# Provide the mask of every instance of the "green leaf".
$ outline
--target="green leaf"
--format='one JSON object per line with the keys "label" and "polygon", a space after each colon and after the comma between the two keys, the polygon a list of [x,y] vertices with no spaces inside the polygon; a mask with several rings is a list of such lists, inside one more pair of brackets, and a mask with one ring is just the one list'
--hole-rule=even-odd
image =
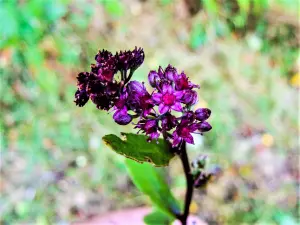
{"label": "green leaf", "polygon": [[169,225],[173,222],[175,218],[171,217],[163,212],[158,210],[154,210],[154,211],[144,217],[144,220],[145,224],[150,225]]}
{"label": "green leaf", "polygon": [[104,142],[109,146],[117,153],[141,163],[146,162],[152,163],[156,166],[168,166],[169,162],[175,155],[169,151],[168,143],[159,138],[158,143],[154,142],[156,141],[147,142],[147,138],[145,135],[141,135],[126,133],[121,133],[122,139],[115,135],[111,134],[103,137]]}
{"label": "green leaf", "polygon": [[125,162],[129,173],[134,183],[140,191],[149,196],[153,204],[162,211],[166,214],[172,217],[180,212],[180,207],[177,201],[172,194],[169,187],[164,178],[164,171],[160,168],[153,167],[152,165],[144,163],[145,164],[141,164],[129,159],[126,159]]}

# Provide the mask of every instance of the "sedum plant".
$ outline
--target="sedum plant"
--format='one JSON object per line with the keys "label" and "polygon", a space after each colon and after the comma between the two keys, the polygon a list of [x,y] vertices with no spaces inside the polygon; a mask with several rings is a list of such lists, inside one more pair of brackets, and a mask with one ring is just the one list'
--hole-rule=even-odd
{"label": "sedum plant", "polygon": [[[197,101],[197,91],[199,85],[192,83],[184,72],[179,73],[175,67],[169,65],[164,69],[160,67],[156,70],[150,71],[148,75],[148,82],[153,89],[150,93],[143,83],[132,80],[133,74],[144,61],[145,56],[143,48],[136,48],[129,51],[121,51],[114,54],[106,50],[99,51],[95,58],[95,63],[91,65],[91,72],[80,72],[77,77],[77,85],[78,89],[75,94],[75,104],[82,108],[90,99],[98,109],[113,112],[113,120],[120,125],[133,124],[139,134],[121,133],[121,137],[111,134],[102,137],[105,143],[118,153],[126,157],[126,165],[135,185],[152,200],[155,210],[144,218],[145,224],[171,224],[176,218],[185,225],[189,214],[189,207],[192,199],[193,189],[205,186],[215,171],[205,171],[206,156],[202,156],[194,161],[191,168],[186,149],[186,144],[194,144],[192,133],[201,135],[213,128],[207,121],[211,114],[211,110],[207,108],[191,109]],[[167,166],[172,158],[177,156],[181,159],[187,183],[186,195],[183,208],[174,197],[164,178],[162,171],[158,167]]]}

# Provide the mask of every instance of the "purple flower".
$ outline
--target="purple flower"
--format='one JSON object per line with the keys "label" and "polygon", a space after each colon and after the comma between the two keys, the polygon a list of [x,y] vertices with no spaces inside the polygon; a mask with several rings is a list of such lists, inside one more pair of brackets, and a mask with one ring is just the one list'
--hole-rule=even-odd
{"label": "purple flower", "polygon": [[211,110],[207,108],[200,108],[195,111],[196,119],[200,121],[202,121],[207,120],[210,116],[211,114]]}
{"label": "purple flower", "polygon": [[170,65],[169,64],[165,71],[164,71],[160,65],[158,71],[159,72],[154,71],[150,71],[150,72],[148,75],[148,79],[151,86],[158,89],[161,89],[164,84],[167,84],[172,85],[174,80],[177,75],[177,72],[175,68]]}
{"label": "purple flower", "polygon": [[102,68],[101,67],[98,71],[98,75],[101,81],[107,82],[111,82],[112,81],[115,74],[115,71],[113,69],[106,67]]}
{"label": "purple flower", "polygon": [[184,72],[182,72],[182,73],[175,77],[175,86],[176,90],[183,90],[195,88],[199,88],[199,85],[196,85],[189,81],[188,78]]}
{"label": "purple flower", "polygon": [[80,90],[78,89],[75,94],[75,98],[74,102],[80,107],[82,107],[87,103],[89,99],[89,95],[87,94],[86,90]]}
{"label": "purple flower", "polygon": [[138,128],[144,133],[148,136],[149,136],[148,141],[150,141],[154,139],[159,139],[157,138],[161,135],[160,134],[158,131],[159,126],[158,125],[158,121],[154,119],[141,119],[138,123],[135,128]]}
{"label": "purple flower", "polygon": [[149,82],[151,86],[155,88],[156,86],[157,88],[157,84],[161,81],[161,78],[157,72],[152,70],[152,71],[149,72],[148,77]]}
{"label": "purple flower", "polygon": [[96,105],[98,109],[104,110],[108,110],[107,111],[111,108],[113,103],[109,97],[110,96],[105,95],[101,93],[97,93],[99,94],[90,94],[90,98],[95,105]]}
{"label": "purple flower", "polygon": [[177,118],[169,113],[166,113],[162,119],[161,122],[162,128],[164,131],[168,131],[174,128],[178,123],[178,122]]}
{"label": "purple flower", "polygon": [[109,59],[114,56],[112,54],[112,53],[108,51],[103,49],[102,51],[99,51],[95,57],[95,59],[98,65],[102,65],[104,63]]}
{"label": "purple flower", "polygon": [[90,73],[86,72],[82,72],[78,74],[77,79],[77,86],[81,89],[85,89],[85,88],[87,84],[89,79]]}
{"label": "purple flower", "polygon": [[173,141],[172,145],[173,147],[177,146],[183,141],[188,142],[186,143],[194,144],[193,136],[190,134],[197,130],[197,128],[196,124],[192,123],[193,124],[189,124],[188,121],[182,120],[180,124],[178,125],[176,129],[173,133]]}
{"label": "purple flower", "polygon": [[115,56],[113,56],[111,52],[104,50],[102,50],[95,56],[96,64],[91,64],[91,72],[97,75],[101,81],[106,82],[110,82],[113,80],[113,76],[116,74],[117,70],[116,64],[117,62]]}
{"label": "purple flower", "polygon": [[195,121],[195,113],[192,111],[188,111],[186,112],[185,112],[182,118],[182,120],[187,122],[192,123]]}
{"label": "purple flower", "polygon": [[174,80],[178,75],[176,68],[175,68],[169,64],[166,68],[164,73],[164,77],[170,81],[174,81]]}
{"label": "purple flower", "polygon": [[128,96],[128,92],[127,94],[126,89],[124,89],[122,93],[121,93],[119,97],[115,102],[115,109],[123,109],[126,105],[127,98]]}
{"label": "purple flower", "polygon": [[128,100],[128,104],[130,108],[131,109],[136,112],[139,112],[143,114],[143,116],[147,116],[149,114],[153,107],[153,102],[151,98],[151,96],[147,91],[143,83],[141,83],[137,81],[132,81],[128,83],[127,87],[129,95]]}
{"label": "purple flower", "polygon": [[84,106],[87,102],[89,99],[89,95],[87,92],[87,87],[89,76],[90,74],[87,72],[81,72],[83,73],[79,73],[77,77],[77,83],[78,89],[75,94],[75,98],[74,102],[80,107]]}
{"label": "purple flower", "polygon": [[125,125],[129,124],[132,120],[132,116],[128,114],[127,108],[125,107],[121,108],[123,109],[119,109],[114,113],[113,118],[116,123],[120,125]]}
{"label": "purple flower", "polygon": [[136,46],[135,49],[131,51],[121,51],[117,53],[116,52],[117,66],[118,70],[120,71],[135,70],[143,63],[145,55],[144,56],[144,52],[142,48],[137,48]]}
{"label": "purple flower", "polygon": [[135,47],[135,48],[132,52],[133,57],[132,58],[132,63],[131,68],[132,70],[136,70],[144,61],[145,56],[144,52],[142,48],[139,48]]}
{"label": "purple flower", "polygon": [[[120,51],[114,55],[110,52],[106,50],[99,51],[95,57],[96,63],[91,65],[91,71],[87,72],[79,73],[77,77],[77,90],[75,94],[75,104],[81,107],[85,105],[89,99],[100,109],[109,111],[112,107],[114,112],[113,118],[116,123],[120,125],[125,125],[130,123],[134,117],[139,119],[135,127],[139,129],[149,137],[147,140],[158,139],[162,131],[165,138],[172,143],[173,148],[184,142],[194,144],[192,133],[209,131],[212,127],[206,120],[210,117],[211,111],[206,108],[197,109],[195,112],[190,110],[190,106],[196,103],[197,99],[197,92],[192,89],[200,87],[192,83],[183,72],[178,74],[177,69],[169,64],[164,70],[160,67],[155,71],[150,71],[148,78],[150,84],[154,89],[152,96],[147,90],[143,83],[136,81],[130,81],[134,71],[143,63],[145,55],[143,49],[135,47],[135,49],[130,51]],[[121,80],[117,81],[114,76],[119,70],[121,73]],[[176,117],[172,114],[172,110],[183,113],[180,117]],[[157,105],[159,113],[156,112]],[[130,115],[130,111],[135,113]],[[128,69],[130,72],[127,77]]]}
{"label": "purple flower", "polygon": [[182,111],[182,107],[180,103],[180,100],[183,95],[183,92],[179,91],[175,91],[173,87],[171,85],[165,84],[164,84],[162,88],[161,93],[154,93],[152,96],[152,98],[155,103],[155,104],[159,105],[159,111],[162,115],[163,114],[167,112],[171,109],[180,112]]}
{"label": "purple flower", "polygon": [[183,96],[181,100],[182,103],[189,105],[193,105],[197,102],[198,98],[197,92],[196,92],[192,90],[184,90],[184,92]]}

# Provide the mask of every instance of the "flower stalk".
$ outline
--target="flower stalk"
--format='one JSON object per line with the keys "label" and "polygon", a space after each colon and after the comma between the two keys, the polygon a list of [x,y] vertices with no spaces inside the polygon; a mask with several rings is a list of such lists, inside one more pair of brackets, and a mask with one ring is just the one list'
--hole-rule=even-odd
{"label": "flower stalk", "polygon": [[181,215],[177,216],[177,219],[183,224],[181,225],[186,225],[187,223],[187,219],[189,215],[189,211],[192,198],[193,194],[193,192],[194,186],[193,188],[194,183],[194,179],[192,174],[190,165],[186,149],[186,143],[184,143],[182,144],[182,148],[180,151],[179,156],[181,160],[184,171],[184,172],[186,179],[186,190],[184,206],[183,212]]}

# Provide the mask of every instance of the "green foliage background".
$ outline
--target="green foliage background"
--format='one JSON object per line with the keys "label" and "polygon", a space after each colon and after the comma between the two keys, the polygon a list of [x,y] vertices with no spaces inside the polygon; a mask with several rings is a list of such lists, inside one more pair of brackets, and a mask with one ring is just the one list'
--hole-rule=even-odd
{"label": "green foliage background", "polygon": [[[191,157],[204,152],[210,154],[212,159],[224,168],[223,183],[213,184],[204,201],[201,193],[196,193],[195,202],[199,209],[195,212],[211,224],[297,224],[297,174],[299,151],[298,135],[299,55],[299,40],[298,23],[299,4],[292,0],[240,0],[236,1],[218,0],[189,1],[177,0],[138,1],[98,0],[89,1],[79,0],[31,0],[27,1],[0,0],[0,91],[1,165],[0,200],[1,224],[21,224],[25,223],[48,224],[73,221],[120,208],[137,206],[150,203],[135,188],[128,178],[123,158],[108,149],[101,141],[102,136],[110,133],[131,132],[131,126],[122,127],[114,125],[110,114],[98,111],[91,103],[83,108],[76,108],[73,102],[77,73],[88,69],[98,49],[104,48],[113,51],[141,46],[145,49],[146,57],[144,65],[135,73],[135,80],[145,80],[149,70],[171,63],[188,74],[194,82],[201,84],[199,106],[207,106],[213,110],[211,121],[214,129],[190,148]],[[171,186],[179,192],[184,189],[184,179],[181,175],[179,162],[174,161],[169,172],[175,179]],[[274,172],[276,176],[266,172],[264,165]],[[237,188],[231,198],[232,185]],[[204,211],[201,202],[205,202],[207,206]]]}

